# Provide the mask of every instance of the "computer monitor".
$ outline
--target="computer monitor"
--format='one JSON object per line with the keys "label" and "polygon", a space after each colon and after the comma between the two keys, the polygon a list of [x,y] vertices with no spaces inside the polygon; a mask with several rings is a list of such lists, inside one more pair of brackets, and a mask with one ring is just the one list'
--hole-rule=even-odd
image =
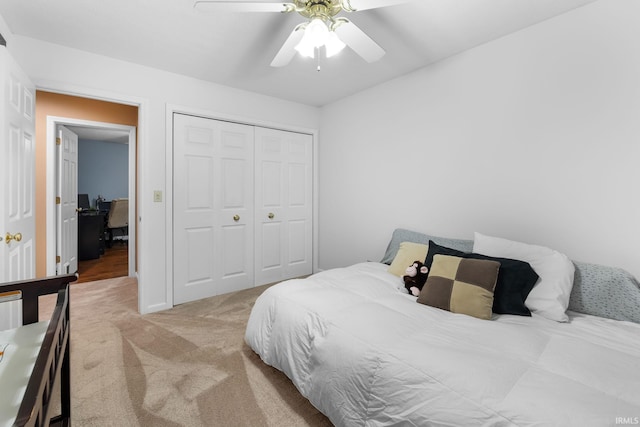
{"label": "computer monitor", "polygon": [[89,198],[88,194],[78,194],[78,208],[82,210],[88,210],[90,209],[90,205]]}
{"label": "computer monitor", "polygon": [[111,205],[111,201],[100,201],[98,204],[97,208],[100,213],[107,214],[110,210]]}

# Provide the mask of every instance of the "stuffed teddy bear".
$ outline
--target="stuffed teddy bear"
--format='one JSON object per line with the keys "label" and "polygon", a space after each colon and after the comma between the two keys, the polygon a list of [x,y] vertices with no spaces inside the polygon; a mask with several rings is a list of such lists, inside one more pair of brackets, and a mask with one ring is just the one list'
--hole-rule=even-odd
{"label": "stuffed teddy bear", "polygon": [[418,296],[426,281],[428,276],[428,269],[422,262],[418,261],[414,261],[410,266],[406,268],[403,278],[408,293],[413,295]]}

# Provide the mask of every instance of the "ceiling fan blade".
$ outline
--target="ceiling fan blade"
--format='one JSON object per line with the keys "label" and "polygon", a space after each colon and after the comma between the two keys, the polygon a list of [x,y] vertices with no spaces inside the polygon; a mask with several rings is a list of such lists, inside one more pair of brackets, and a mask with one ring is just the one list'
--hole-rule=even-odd
{"label": "ceiling fan blade", "polygon": [[358,27],[350,21],[343,18],[343,22],[334,30],[340,39],[359,55],[369,63],[377,61],[385,55],[385,51]]}
{"label": "ceiling fan blade", "polygon": [[270,65],[273,67],[282,67],[287,65],[296,54],[295,46],[299,43],[302,38],[304,34],[304,28],[306,24],[298,24],[290,34],[272,61]]}
{"label": "ceiling fan blade", "polygon": [[396,5],[409,2],[413,0],[342,0],[343,10],[350,12],[378,8]]}
{"label": "ceiling fan blade", "polygon": [[280,12],[289,12],[295,9],[295,5],[291,3],[279,2],[272,2],[242,1],[225,1],[203,0],[194,2],[194,9],[195,9],[201,12]]}

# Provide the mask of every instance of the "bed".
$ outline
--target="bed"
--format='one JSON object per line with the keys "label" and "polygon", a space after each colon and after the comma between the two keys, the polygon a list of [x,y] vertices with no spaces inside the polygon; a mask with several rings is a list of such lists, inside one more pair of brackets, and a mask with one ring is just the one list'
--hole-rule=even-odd
{"label": "bed", "polygon": [[406,293],[402,279],[389,271],[404,242],[427,244],[431,242],[462,252],[473,252],[474,241],[444,239],[400,229],[394,232],[382,262],[366,262],[318,273],[308,278],[289,280],[268,288],[257,300],[248,321],[245,340],[265,363],[284,372],[302,394],[337,426],[381,425],[520,426],[538,425],[597,426],[640,423],[640,290],[634,277],[620,269],[573,262],[570,293],[566,295],[566,319],[553,320],[532,310],[530,315],[492,314],[489,321],[419,303],[415,297]]}
{"label": "bed", "polygon": [[[2,387],[0,394],[0,426],[69,426],[71,422],[70,413],[70,369],[69,346],[70,327],[69,306],[69,283],[76,280],[76,275],[66,275],[48,278],[16,282],[0,285],[0,298],[5,302],[16,300],[22,300],[22,327],[0,331],[0,383]],[[48,294],[58,294],[55,307],[49,320],[39,321],[39,297]],[[52,400],[59,399],[61,414],[52,416]]]}

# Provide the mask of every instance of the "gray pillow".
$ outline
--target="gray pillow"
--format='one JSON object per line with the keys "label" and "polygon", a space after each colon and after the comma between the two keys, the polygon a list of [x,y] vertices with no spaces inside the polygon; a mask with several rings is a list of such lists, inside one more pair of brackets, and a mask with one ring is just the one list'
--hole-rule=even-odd
{"label": "gray pillow", "polygon": [[568,308],[569,310],[616,320],[623,320],[640,323],[640,284],[632,275],[623,269],[574,261],[575,269],[574,282]]}
{"label": "gray pillow", "polygon": [[464,252],[471,252],[473,248],[473,240],[453,239],[445,238],[428,235],[404,229],[396,229],[393,233],[383,258],[380,262],[390,265],[395,257],[402,242],[409,242],[420,243],[428,246],[429,240],[431,240],[440,245],[446,247]]}

